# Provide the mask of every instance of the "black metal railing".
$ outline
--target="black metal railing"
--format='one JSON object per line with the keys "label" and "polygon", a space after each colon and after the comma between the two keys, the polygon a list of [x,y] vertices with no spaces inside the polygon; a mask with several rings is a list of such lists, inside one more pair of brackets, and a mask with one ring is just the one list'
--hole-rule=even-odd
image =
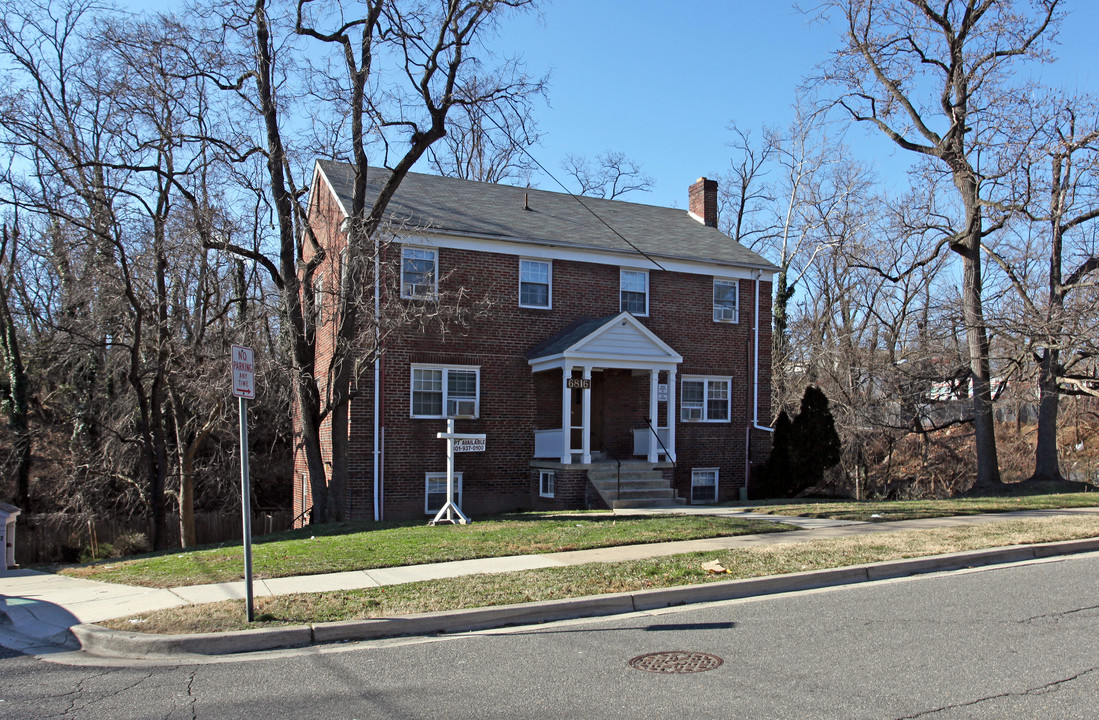
{"label": "black metal railing", "polygon": [[662,441],[656,428],[654,428],[651,422],[651,418],[646,417],[645,421],[651,433],[659,444],[667,461],[672,463],[673,469],[677,469],[676,462],[672,454],[668,450],[663,441]]}

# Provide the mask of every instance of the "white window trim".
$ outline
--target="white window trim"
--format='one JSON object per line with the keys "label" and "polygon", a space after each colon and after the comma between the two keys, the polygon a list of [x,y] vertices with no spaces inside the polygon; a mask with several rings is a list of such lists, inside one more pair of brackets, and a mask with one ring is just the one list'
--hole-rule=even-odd
{"label": "white window trim", "polygon": [[[446,479],[447,475],[445,471],[443,472],[428,472],[425,476],[425,515],[432,515],[437,514],[442,507],[442,503],[437,507],[432,508],[429,501],[431,484],[433,480],[437,481],[441,481],[443,488],[442,494],[445,496]],[[454,472],[455,496],[455,501],[460,508],[462,504],[463,488],[463,472]],[[447,502],[444,498],[443,503]]]}
{"label": "white window trim", "polygon": [[[710,468],[692,468],[691,475],[691,502],[695,502],[694,492],[696,485],[696,475],[704,473],[713,473],[714,482],[713,486],[714,492],[713,498],[705,502],[716,502],[719,496],[718,491],[720,480],[719,468],[714,467]],[[707,485],[698,485],[698,487],[710,487]]]}
{"label": "white window trim", "polygon": [[324,302],[324,274],[317,274],[313,281],[314,322],[316,328],[322,327],[325,321]]}
{"label": "white window trim", "polygon": [[[401,299],[434,299],[438,297],[439,256],[438,250],[435,248],[416,245],[402,245],[401,249],[400,272],[400,277]],[[413,294],[407,289],[404,277],[404,272],[405,252],[409,250],[416,250],[431,253],[433,260],[433,272],[431,282],[431,291],[427,294]]]}
{"label": "white window trim", "polygon": [[736,298],[733,308],[733,317],[730,319],[721,319],[718,315],[719,308],[724,308],[728,306],[719,305],[715,302],[713,306],[713,314],[714,322],[725,323],[739,323],[739,280],[730,278],[723,278],[715,277],[713,280],[715,289],[718,283],[732,284],[736,289],[734,296]]}
{"label": "white window trim", "polygon": [[[553,264],[551,260],[537,258],[519,257],[519,283],[518,288],[519,296],[519,307],[534,309],[552,309],[553,291]],[[523,272],[522,267],[524,262],[544,264],[548,267],[547,286],[547,305],[538,305],[524,304],[522,299]]]}
{"label": "white window trim", "polygon": [[[731,405],[732,397],[732,376],[684,376],[681,381],[679,398],[680,402],[680,421],[692,423],[730,423],[732,419]],[[699,419],[688,419],[684,417],[685,400],[687,396],[684,385],[689,382],[703,382],[702,417]],[[727,417],[723,419],[709,419],[709,386],[710,382],[724,382],[727,389],[726,396],[726,411]]]}
{"label": "white window trim", "polygon": [[[539,472],[539,496],[545,498],[555,498],[555,493],[556,474],[554,470],[540,469]],[[545,490],[546,482],[547,477],[549,481],[550,490],[547,494]]]}
{"label": "white window trim", "polygon": [[[444,419],[448,417],[447,410],[449,397],[448,370],[472,371],[476,373],[475,418],[479,417],[480,403],[480,366],[421,364],[411,364],[409,374],[409,401],[410,417],[414,419]],[[418,415],[414,413],[414,384],[415,370],[442,370],[442,414]]]}
{"label": "white window trim", "polygon": [[631,313],[636,317],[648,317],[650,309],[650,280],[648,270],[642,269],[620,268],[619,308],[622,309],[622,293],[626,291],[623,285],[623,281],[625,273],[638,274],[643,275],[645,283],[644,295],[645,297],[645,308],[643,313]]}

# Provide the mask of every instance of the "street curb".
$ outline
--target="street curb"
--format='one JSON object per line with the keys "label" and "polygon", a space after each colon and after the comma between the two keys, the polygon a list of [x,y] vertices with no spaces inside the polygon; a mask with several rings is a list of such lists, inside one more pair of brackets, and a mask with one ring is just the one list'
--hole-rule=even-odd
{"label": "street curb", "polygon": [[81,624],[69,628],[83,651],[92,655],[114,657],[156,657],[192,654],[207,655],[222,655],[308,645],[312,643],[312,628],[306,625],[254,630],[191,634],[161,635],[113,630],[94,624]]}
{"label": "street curb", "polygon": [[169,657],[183,655],[221,655],[358,640],[453,633],[590,617],[599,617],[699,603],[746,598],[868,582],[932,573],[1099,551],[1099,538],[1041,544],[1004,547],[790,574],[559,600],[487,607],[364,620],[354,620],[275,628],[214,633],[163,635],[111,630],[95,624],[79,624],[69,629],[83,651],[93,655],[116,657]]}

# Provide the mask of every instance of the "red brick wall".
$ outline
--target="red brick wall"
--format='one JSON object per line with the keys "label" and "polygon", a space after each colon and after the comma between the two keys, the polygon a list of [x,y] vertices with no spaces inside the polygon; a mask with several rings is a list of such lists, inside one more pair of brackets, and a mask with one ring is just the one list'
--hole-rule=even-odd
{"label": "red brick wall", "polygon": [[[339,230],[344,214],[323,182],[311,194],[309,212],[317,243],[325,251],[325,258],[314,273],[314,279],[321,278],[323,287],[321,300],[323,325],[316,329],[315,374],[323,395],[328,379],[328,369],[332,360],[335,338],[335,316],[337,309],[340,275],[341,252],[346,245],[346,235]],[[306,478],[304,497],[302,477],[308,477],[304,451],[300,445],[300,429],[295,422],[294,439],[295,444],[293,506],[295,515],[301,515],[309,509],[312,503]],[[321,447],[326,473],[330,472],[332,451],[330,421],[324,420],[321,429]],[[312,245],[306,241],[303,245],[303,258],[307,262],[315,256]],[[300,526],[305,517],[295,523]],[[302,287],[303,295],[309,289]]]}
{"label": "red brick wall", "polygon": [[[487,452],[458,454],[455,468],[464,474],[463,510],[471,516],[577,500],[568,476],[558,475],[559,496],[550,504],[538,498],[537,473],[531,470],[535,430],[561,426],[561,372],[532,373],[525,354],[578,318],[614,315],[619,311],[619,267],[564,260],[552,262],[552,310],[518,308],[518,256],[439,248],[438,255],[442,293],[464,287],[468,298],[491,300],[489,313],[464,327],[450,327],[446,333],[408,329],[392,332],[386,343],[383,364],[384,413],[384,517],[388,519],[424,517],[425,473],[445,471],[445,442],[435,436],[447,426],[444,419],[410,419],[410,376],[413,363],[480,366],[480,418],[457,421],[457,431],[487,434]],[[740,280],[740,323],[714,323],[712,317],[712,276],[654,270],[649,271],[650,316],[639,320],[685,358],[677,373],[676,408],[678,464],[673,478],[679,495],[689,496],[691,467],[719,467],[719,498],[736,500],[745,477],[748,433],[752,421],[753,317],[754,286],[752,280]],[[648,414],[648,373],[608,370],[604,372],[604,434],[608,451],[628,457],[632,451],[632,431]],[[373,516],[372,379],[368,370],[351,404],[349,512],[354,519]],[[677,420],[682,378],[688,374],[732,377],[732,421],[727,423],[684,423]],[[770,425],[770,283],[761,283],[759,421]],[[752,431],[752,462],[762,462],[769,450],[769,433]],[[338,240],[325,236],[334,247],[325,263],[326,284],[338,276]],[[335,217],[335,208],[322,192],[313,211],[327,218]],[[388,261],[399,263],[400,246],[391,247]],[[323,360],[332,347],[318,341],[318,356]],[[301,510],[300,483],[295,482],[295,509]],[[666,423],[665,403],[659,403],[659,423]],[[299,458],[297,472],[304,472],[304,458]]]}

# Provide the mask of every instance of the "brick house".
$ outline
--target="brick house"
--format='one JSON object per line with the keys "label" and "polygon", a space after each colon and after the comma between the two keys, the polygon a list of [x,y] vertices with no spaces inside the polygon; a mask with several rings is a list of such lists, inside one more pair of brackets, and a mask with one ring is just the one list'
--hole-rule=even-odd
{"label": "brick house", "polygon": [[[347,515],[352,518],[412,519],[435,513],[445,496],[446,442],[435,437],[454,416],[457,432],[486,434],[486,450],[456,455],[461,507],[470,516],[520,509],[577,508],[739,499],[753,463],[763,462],[770,448],[771,278],[777,268],[717,230],[717,182],[703,178],[689,188],[689,211],[617,201],[575,197],[565,194],[411,173],[404,179],[389,207],[389,225],[401,229],[383,247],[381,262],[397,277],[390,291],[379,290],[378,303],[433,303],[458,289],[489,304],[489,311],[453,333],[402,328],[387,334],[381,359],[358,379],[350,401]],[[314,281],[318,291],[339,282],[346,219],[354,180],[352,166],[322,160],[316,164],[309,204],[310,223],[327,254]],[[318,382],[330,355],[334,310],[322,307],[318,341]],[[311,506],[303,456],[298,455],[293,504],[298,515]],[[387,171],[372,169],[367,185],[376,193]],[[322,451],[330,462],[330,426],[322,427]]]}

